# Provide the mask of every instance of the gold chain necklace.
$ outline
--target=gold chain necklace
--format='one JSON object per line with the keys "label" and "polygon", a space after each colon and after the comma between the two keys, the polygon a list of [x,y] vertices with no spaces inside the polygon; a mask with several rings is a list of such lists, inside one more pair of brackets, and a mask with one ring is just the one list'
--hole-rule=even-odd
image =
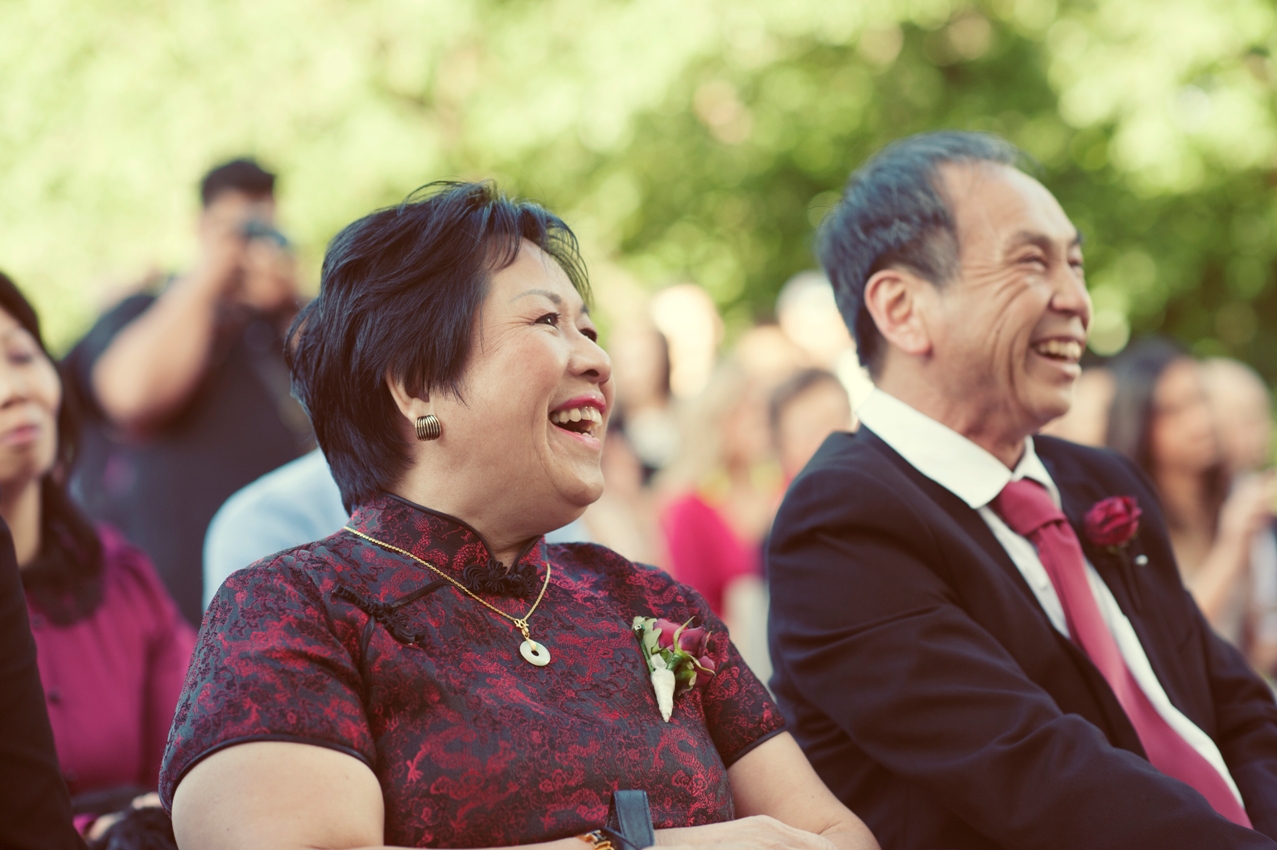
{"label": "gold chain necklace", "polygon": [[343,529],[356,536],[386,549],[403,555],[425,566],[451,583],[468,596],[498,615],[512,622],[525,638],[520,647],[520,654],[530,664],[540,667],[547,665],[550,661],[550,651],[543,645],[531,639],[528,622],[544,596],[550,582],[551,568],[546,560],[546,576],[540,592],[528,611],[523,617],[515,617],[489,603],[474,593],[462,583],[432,564],[408,551],[362,533],[346,525]]}

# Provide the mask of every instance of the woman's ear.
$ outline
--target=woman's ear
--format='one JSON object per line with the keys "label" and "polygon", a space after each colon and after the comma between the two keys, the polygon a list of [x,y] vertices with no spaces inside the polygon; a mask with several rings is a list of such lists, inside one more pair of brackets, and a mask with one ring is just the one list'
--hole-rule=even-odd
{"label": "woman's ear", "polygon": [[933,285],[907,270],[893,267],[877,271],[866,284],[863,297],[865,308],[871,315],[879,332],[890,345],[909,355],[926,356],[932,352],[933,342],[924,315],[927,290],[934,290]]}
{"label": "woman's ear", "polygon": [[410,422],[415,423],[418,418],[431,412],[429,393],[425,393],[423,398],[418,397],[408,391],[403,381],[395,378],[392,373],[388,370],[384,378],[386,385],[400,412]]}

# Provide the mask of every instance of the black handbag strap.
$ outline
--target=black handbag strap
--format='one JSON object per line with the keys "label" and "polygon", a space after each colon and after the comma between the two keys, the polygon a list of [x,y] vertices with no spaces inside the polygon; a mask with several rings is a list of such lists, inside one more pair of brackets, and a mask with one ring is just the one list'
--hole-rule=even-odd
{"label": "black handbag strap", "polygon": [[625,845],[625,850],[640,850],[654,846],[656,842],[647,794],[645,790],[617,790],[613,794],[607,822],[609,829],[618,833]]}

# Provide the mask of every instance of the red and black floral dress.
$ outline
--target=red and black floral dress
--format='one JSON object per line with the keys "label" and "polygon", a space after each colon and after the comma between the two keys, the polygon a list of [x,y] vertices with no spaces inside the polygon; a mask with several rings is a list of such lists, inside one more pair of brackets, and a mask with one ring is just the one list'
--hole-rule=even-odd
{"label": "red and black floral dress", "polygon": [[[523,553],[511,570],[498,569],[481,537],[461,522],[387,495],[358,507],[349,526],[364,534],[412,553],[466,584],[492,605],[521,617],[541,590],[548,561],[553,570],[544,598],[529,622],[532,636],[552,653],[548,666],[532,666],[518,652],[523,637],[515,628],[424,566],[345,531],[259,562],[227,580],[208,609],[174,722],[159,784],[166,808],[184,774],[201,759],[222,748],[252,741],[293,741],[331,748],[363,761],[378,776],[385,799],[386,842],[405,846],[466,847],[510,846],[572,836],[602,826],[614,789],[646,789],[657,829],[725,821],[735,816],[725,768],[785,726],[779,711],[729,641],[724,627],[699,596],[656,569],[631,563],[608,549],[590,544],[548,545],[540,539]],[[717,671],[706,686],[678,695],[670,723],[661,720],[643,656],[630,626],[637,615],[683,622],[693,617],[712,632],[708,647]]]}

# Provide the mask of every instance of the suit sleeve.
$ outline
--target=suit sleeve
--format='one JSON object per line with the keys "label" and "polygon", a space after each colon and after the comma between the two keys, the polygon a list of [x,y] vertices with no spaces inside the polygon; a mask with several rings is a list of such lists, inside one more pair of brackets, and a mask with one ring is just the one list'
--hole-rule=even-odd
{"label": "suit sleeve", "polygon": [[1138,755],[1112,747],[1098,728],[1076,715],[1062,713],[1051,697],[1027,677],[1005,648],[963,610],[957,590],[945,580],[950,568],[932,530],[914,506],[856,469],[817,470],[797,480],[778,516],[770,551],[774,645],[795,697],[829,719],[875,762],[930,792],[959,817],[1000,846],[1027,850],[1066,847],[1117,850],[1133,847],[1188,848],[1277,847],[1276,843],[1218,817],[1195,791],[1162,775]]}
{"label": "suit sleeve", "polygon": [[1214,633],[1196,606],[1189,600],[1193,608],[1210,678],[1211,696],[1215,706],[1217,729],[1215,740],[1242,795],[1247,812],[1255,829],[1270,837],[1277,838],[1277,711],[1271,689],[1250,667],[1238,650]]}
{"label": "suit sleeve", "polygon": [[0,846],[17,850],[57,850],[84,847],[73,826],[69,794],[60,771],[36,662],[36,648],[29,626],[25,600],[9,530],[0,519]]}

